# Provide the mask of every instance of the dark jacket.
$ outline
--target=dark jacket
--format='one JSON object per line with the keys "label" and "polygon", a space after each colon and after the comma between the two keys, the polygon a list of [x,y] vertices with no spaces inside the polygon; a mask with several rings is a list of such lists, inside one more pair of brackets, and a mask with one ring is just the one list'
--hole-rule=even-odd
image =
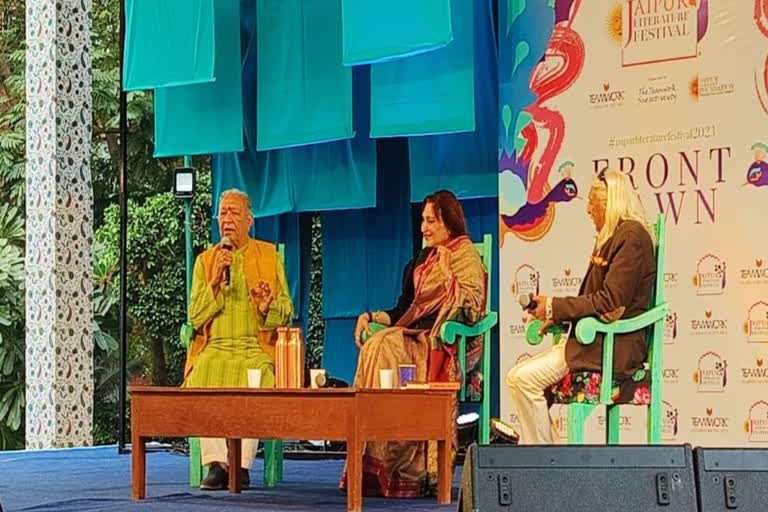
{"label": "dark jacket", "polygon": [[[395,325],[411,306],[415,298],[414,274],[416,267],[423,263],[435,249],[427,247],[421,250],[418,256],[408,262],[403,272],[402,291],[394,308],[385,311],[391,319],[391,325]],[[438,311],[436,311],[426,317],[422,318],[413,325],[406,326],[415,329],[431,329],[437,319]]]}
{"label": "dark jacket", "polygon": [[[599,254],[603,261],[598,264],[592,259],[577,297],[553,298],[552,312],[554,321],[558,323],[568,321],[575,322],[584,317],[596,317],[605,321],[632,318],[648,310],[654,287],[656,276],[655,251],[651,237],[642,225],[635,221],[623,221],[618,225],[614,234],[604,245]],[[620,380],[632,377],[635,371],[641,368],[647,357],[646,331],[643,330],[615,336],[614,345],[614,378]],[[603,338],[600,334],[592,345],[582,345],[574,338],[568,340],[566,347],[566,360],[570,370],[581,370],[600,371],[602,367],[602,356]]]}

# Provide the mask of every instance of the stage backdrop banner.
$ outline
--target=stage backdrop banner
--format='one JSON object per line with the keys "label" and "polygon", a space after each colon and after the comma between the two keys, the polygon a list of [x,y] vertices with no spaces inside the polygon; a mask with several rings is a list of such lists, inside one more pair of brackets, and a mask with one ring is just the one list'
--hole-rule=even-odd
{"label": "stage backdrop banner", "polygon": [[[557,0],[549,2],[502,1],[500,7],[500,114],[499,167],[501,246],[501,416],[517,424],[503,379],[509,368],[547,346],[529,347],[522,338],[525,319],[516,297],[523,292],[560,296],[577,294],[594,245],[594,229],[586,212],[586,199],[594,173],[607,166],[628,173],[652,220],[660,211],[667,215],[666,294],[671,310],[665,322],[663,389],[663,442],[686,442],[706,446],[764,446],[768,439],[768,240],[765,236],[768,192],[768,7],[763,0],[737,0],[660,2],[644,0]],[[623,443],[644,440],[645,414],[638,407],[622,406]],[[588,439],[604,441],[604,416],[594,414]],[[564,440],[567,426],[567,408],[556,406],[551,410]]]}
{"label": "stage backdrop banner", "polygon": [[417,2],[410,0],[341,0],[343,35],[343,64],[349,66],[384,62],[431,51],[443,47],[452,41],[451,8],[450,0],[421,0]]}
{"label": "stage backdrop banner", "polygon": [[214,30],[214,0],[167,0],[161,3],[154,0],[126,0],[126,40],[124,53],[123,88],[127,91],[152,89],[159,87],[209,82],[214,81],[214,61],[215,53]]}
{"label": "stage backdrop banner", "polygon": [[160,88],[155,90],[154,104],[155,108],[155,158],[163,157],[240,151],[244,148],[243,137],[243,102],[241,82],[242,77],[241,66],[240,9],[238,0],[216,0],[214,9],[216,49],[215,56],[215,82]]}

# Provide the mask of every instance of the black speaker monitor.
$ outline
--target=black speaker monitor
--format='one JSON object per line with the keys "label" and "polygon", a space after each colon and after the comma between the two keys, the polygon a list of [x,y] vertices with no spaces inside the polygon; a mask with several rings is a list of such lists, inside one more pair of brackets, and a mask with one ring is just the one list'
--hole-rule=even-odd
{"label": "black speaker monitor", "polygon": [[697,484],[699,491],[699,500],[700,512],[763,512],[768,510],[768,499],[765,494],[768,487],[768,449],[721,449],[698,448],[694,451]]}
{"label": "black speaker monitor", "polygon": [[697,512],[693,456],[691,446],[557,446],[471,445],[464,463],[458,503],[458,512],[547,512],[563,510],[617,511],[628,512]]}

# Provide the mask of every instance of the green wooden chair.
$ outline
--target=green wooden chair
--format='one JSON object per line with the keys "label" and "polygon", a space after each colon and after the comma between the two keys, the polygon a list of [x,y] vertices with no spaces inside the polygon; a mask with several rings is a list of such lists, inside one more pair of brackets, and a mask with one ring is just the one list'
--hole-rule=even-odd
{"label": "green wooden chair", "polygon": [[[491,347],[491,330],[496,324],[498,320],[498,314],[491,310],[492,257],[493,251],[493,238],[491,234],[484,234],[483,241],[474,244],[488,272],[488,280],[486,306],[486,316],[473,326],[451,321],[445,323],[441,330],[441,338],[444,343],[451,345],[458,343],[458,360],[463,374],[466,374],[466,339],[483,335],[483,350],[479,363],[482,393],[482,399],[480,403],[480,425],[478,435],[480,444],[488,444],[490,437],[490,403],[491,363],[490,359]],[[462,378],[459,399],[463,402],[467,401],[466,378]],[[373,334],[387,327],[380,324],[371,324],[370,327]],[[367,335],[363,332],[363,343]]]}
{"label": "green wooden chair", "polygon": [[[586,345],[593,343],[598,333],[604,334],[602,372],[571,372],[559,383],[551,388],[556,403],[568,404],[568,444],[583,444],[586,421],[595,408],[601,405],[607,407],[606,440],[608,444],[618,444],[620,440],[620,404],[642,405],[648,407],[647,444],[661,444],[662,408],[663,331],[664,321],[669,309],[664,297],[665,215],[658,215],[655,228],[657,242],[656,253],[656,283],[648,311],[633,318],[606,323],[592,317],[579,320],[576,325],[575,336],[579,343]],[[638,331],[647,328],[648,358],[643,369],[639,370],[631,380],[624,381],[620,387],[613,379],[613,352],[615,335]],[[541,324],[538,320],[529,325],[526,336],[530,344],[539,344],[542,338],[536,334]],[[564,331],[563,326],[554,326],[550,330],[556,343]]]}
{"label": "green wooden chair", "polygon": [[[281,440],[263,440],[264,450],[264,460],[263,483],[265,487],[273,487],[283,480],[283,457]],[[188,438],[190,450],[190,487],[199,487],[202,479],[207,470],[202,464],[199,438]],[[194,336],[194,330],[190,324],[186,323],[181,328],[180,338],[183,346],[188,349]],[[281,261],[285,262],[285,249],[284,244],[278,244],[278,255]]]}

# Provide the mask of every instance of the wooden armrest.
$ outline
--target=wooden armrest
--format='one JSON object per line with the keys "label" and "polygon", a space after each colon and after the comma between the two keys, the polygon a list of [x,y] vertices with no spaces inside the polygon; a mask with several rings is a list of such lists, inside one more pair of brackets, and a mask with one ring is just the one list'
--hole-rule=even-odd
{"label": "wooden armrest", "polygon": [[581,344],[588,345],[594,342],[597,333],[605,333],[622,334],[641,330],[652,325],[665,317],[669,309],[668,303],[664,303],[653,308],[648,311],[630,319],[620,320],[610,323],[603,322],[593,317],[585,318],[578,321],[575,332],[576,338]]}
{"label": "wooden armrest", "polygon": [[471,337],[478,336],[485,333],[498,323],[498,313],[491,311],[487,313],[485,317],[474,325],[469,325],[454,321],[448,321],[443,324],[441,328],[440,339],[446,344],[451,345],[455,343],[457,337]]}

